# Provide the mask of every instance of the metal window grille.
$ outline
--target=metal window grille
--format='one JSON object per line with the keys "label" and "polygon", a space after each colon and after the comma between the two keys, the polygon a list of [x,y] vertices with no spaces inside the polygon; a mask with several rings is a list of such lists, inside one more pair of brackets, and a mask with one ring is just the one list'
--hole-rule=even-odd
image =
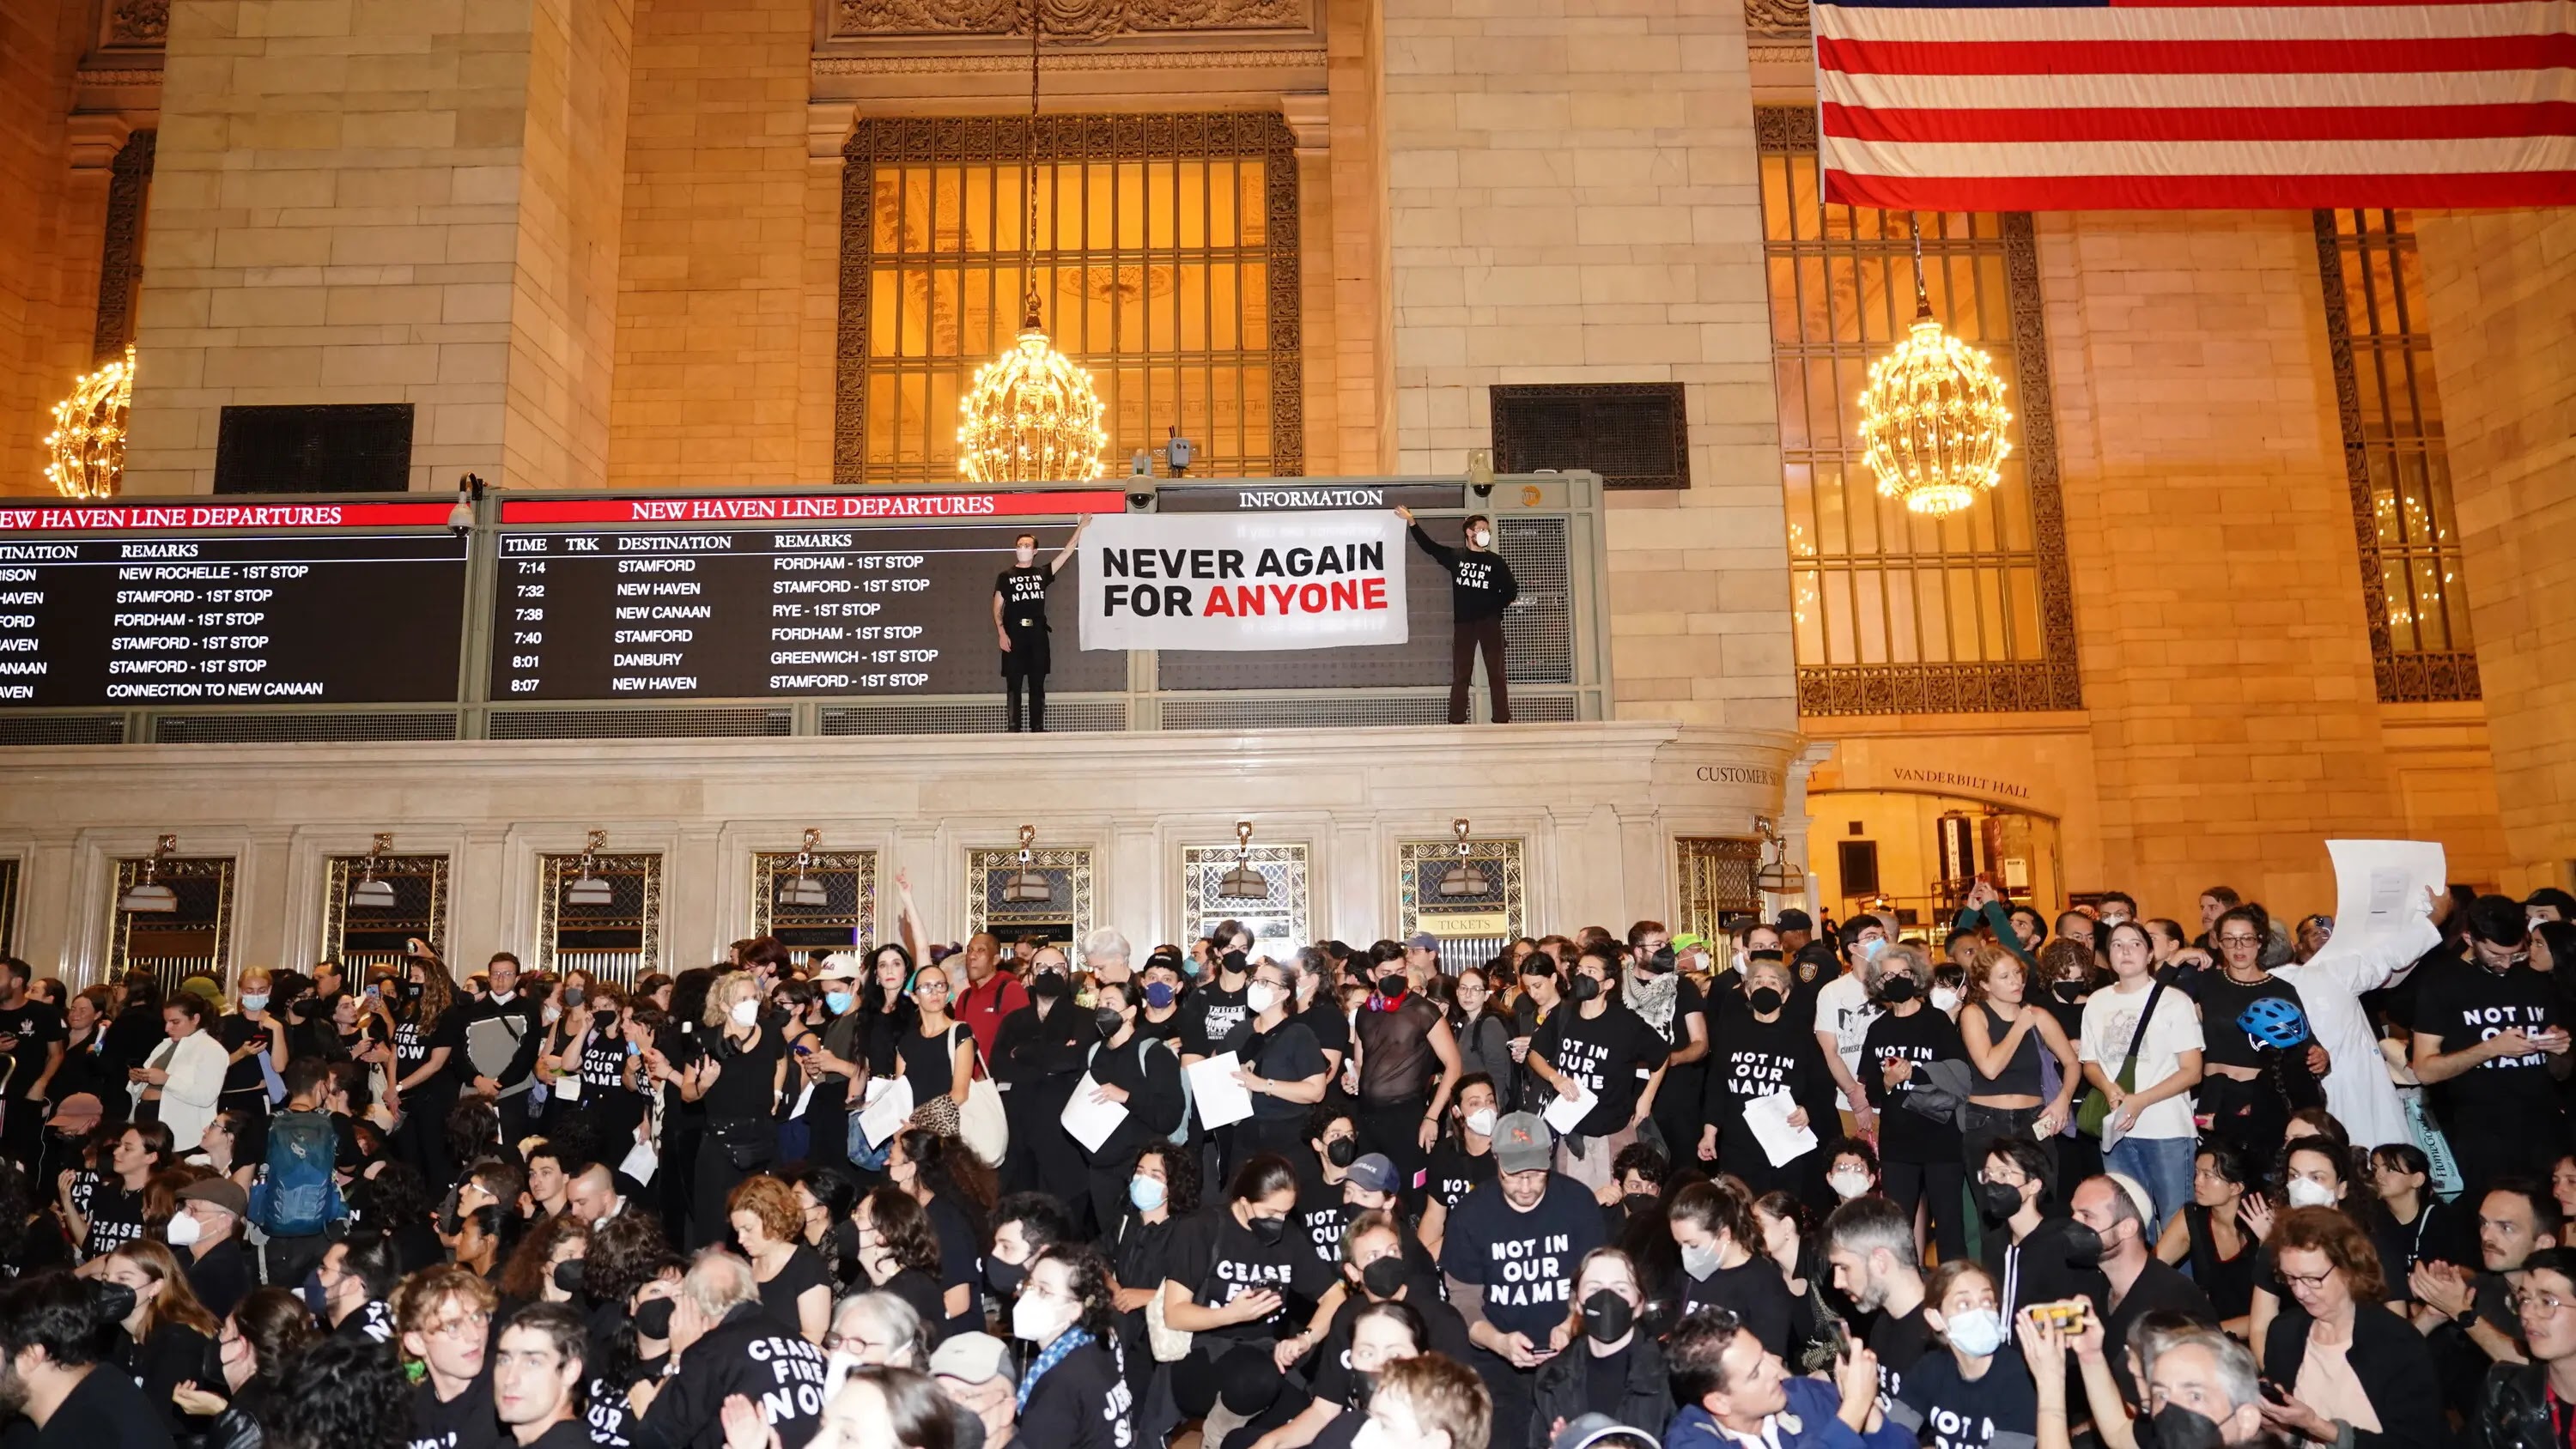
{"label": "metal window grille", "polygon": [[1587,469],[1600,474],[1607,489],[1682,489],[1690,486],[1685,392],[1682,383],[1495,384],[1490,391],[1495,468],[1505,474]]}

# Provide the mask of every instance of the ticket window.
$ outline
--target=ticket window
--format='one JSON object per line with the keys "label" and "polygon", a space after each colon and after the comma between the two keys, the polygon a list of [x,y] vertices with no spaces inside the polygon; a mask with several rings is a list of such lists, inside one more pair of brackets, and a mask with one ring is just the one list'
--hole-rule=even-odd
{"label": "ticket window", "polygon": [[352,977],[363,982],[372,969],[395,969],[407,955],[411,940],[422,941],[440,960],[446,958],[451,858],[445,855],[339,855],[328,859],[328,887],[323,951]]}
{"label": "ticket window", "polygon": [[853,951],[877,940],[877,863],[875,851],[814,851],[756,852],[753,857],[752,899],[753,903],[752,935],[770,935],[797,954],[813,951]]}
{"label": "ticket window", "polygon": [[568,853],[539,856],[541,890],[537,969],[559,974],[579,968],[595,979],[627,986],[659,960],[664,858],[659,853],[601,854]]}
{"label": "ticket window", "polygon": [[1183,856],[1184,939],[1195,940],[1210,936],[1223,921],[1237,921],[1253,935],[1252,955],[1285,960],[1297,949],[1312,943],[1309,849],[1304,843],[1184,847]]}
{"label": "ticket window", "polygon": [[1000,940],[1006,954],[1015,941],[1032,936],[1072,952],[1080,938],[1093,927],[1094,875],[1093,853],[1088,846],[973,850],[968,853],[969,926],[973,932],[989,932]]}
{"label": "ticket window", "polygon": [[1469,966],[1484,966],[1526,931],[1526,843],[1516,838],[1399,841],[1400,909],[1399,938],[1423,931],[1437,938],[1441,968],[1451,975]]}
{"label": "ticket window", "polygon": [[[236,862],[232,857],[161,857],[118,858],[110,907],[112,919],[108,965],[113,975],[141,969],[152,973],[165,997],[191,976],[206,976],[221,984],[228,983]],[[170,906],[167,910],[128,910],[129,901],[159,898],[148,887],[166,887]]]}

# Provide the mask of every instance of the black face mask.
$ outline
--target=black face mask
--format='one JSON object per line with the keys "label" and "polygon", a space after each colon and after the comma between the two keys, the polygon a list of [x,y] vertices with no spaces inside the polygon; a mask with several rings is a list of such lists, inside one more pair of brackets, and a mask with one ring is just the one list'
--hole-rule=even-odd
{"label": "black face mask", "polygon": [[2222,1430],[2215,1421],[2180,1404],[2170,1403],[2153,1415],[2151,1422],[2156,1449],[2217,1449],[2224,1443]]}
{"label": "black face mask", "polygon": [[559,1290],[570,1294],[579,1295],[583,1293],[586,1285],[586,1267],[583,1259],[570,1259],[555,1265],[551,1275],[554,1286]]}
{"label": "black face mask", "polygon": [[1754,989],[1748,996],[1748,1003],[1755,1013],[1765,1015],[1778,1011],[1784,1004],[1783,994],[1776,989],[1768,986]]}
{"label": "black face mask", "polygon": [[1578,974],[1569,984],[1568,994],[1573,1001],[1580,1002],[1590,1001],[1602,995],[1602,983],[1592,977]]}
{"label": "black face mask", "polygon": [[425,985],[419,982],[405,981],[402,986],[402,995],[408,999],[417,999],[424,995]]}
{"label": "black face mask", "polygon": [[1060,999],[1069,994],[1069,986],[1061,975],[1053,972],[1044,972],[1037,975],[1028,988],[1032,996],[1052,1001]]}
{"label": "black face mask", "polygon": [[1894,975],[1883,980],[1880,990],[1881,1000],[1890,1005],[1900,1005],[1914,999],[1917,993],[1917,984],[1910,975]]}
{"label": "black face mask", "polygon": [[669,1339],[674,1301],[666,1297],[646,1301],[637,1308],[632,1315],[639,1337],[656,1341]]}
{"label": "black face mask", "polygon": [[1330,1163],[1337,1167],[1348,1167],[1358,1156],[1356,1138],[1346,1137],[1327,1142],[1324,1154]]}
{"label": "black face mask", "polygon": [[2096,1268],[2107,1245],[2096,1231],[2081,1223],[2071,1221],[2066,1229],[2065,1246],[2065,1260],[2069,1266],[2080,1270]]}
{"label": "black face mask", "polygon": [[1635,969],[1642,975],[1657,975],[1674,971],[1677,959],[1671,948],[1667,947],[1659,951],[1639,958],[1635,964]]}
{"label": "black face mask", "polygon": [[1401,1255],[1392,1255],[1374,1260],[1361,1271],[1361,1283],[1371,1296],[1381,1299],[1392,1298],[1403,1289],[1406,1281],[1406,1271]]}
{"label": "black face mask", "polygon": [[1634,1219],[1654,1210],[1660,1203],[1659,1196],[1652,1193],[1636,1192],[1623,1195],[1622,1204],[1628,1218]]}
{"label": "black face mask", "polygon": [[1379,995],[1386,997],[1396,997],[1404,993],[1408,985],[1408,978],[1400,973],[1390,973],[1379,977],[1376,984]]}
{"label": "black face mask", "polygon": [[1016,1297],[1028,1279],[1028,1268],[1024,1265],[1012,1264],[988,1255],[986,1259],[986,1276],[988,1284],[994,1291],[1006,1297]]}
{"label": "black face mask", "polygon": [[1978,1204],[1986,1215],[1999,1221],[2009,1218],[2019,1211],[2022,1205],[2020,1190],[2015,1186],[1983,1181],[1976,1188]]}
{"label": "black face mask", "polygon": [[1350,1374],[1349,1410],[1364,1416],[1377,1388],[1380,1375],[1374,1372],[1355,1371]]}
{"label": "black face mask", "polygon": [[1255,1240],[1264,1247],[1275,1246],[1284,1239],[1287,1227],[1285,1216],[1257,1216],[1250,1219],[1247,1226]]}
{"label": "black face mask", "polygon": [[1596,1292],[1584,1301],[1582,1308],[1583,1332],[1596,1343],[1609,1344],[1628,1334],[1634,1323],[1634,1309],[1622,1298],[1607,1288]]}
{"label": "black face mask", "polygon": [[1097,1029],[1104,1038],[1114,1036],[1124,1024],[1122,1012],[1117,1008],[1103,1006],[1094,1008],[1094,1016]]}
{"label": "black face mask", "polygon": [[2084,995],[2085,987],[2083,983],[2075,981],[2060,981],[2051,985],[2051,992],[2060,1002],[2070,1005],[2076,1004]]}

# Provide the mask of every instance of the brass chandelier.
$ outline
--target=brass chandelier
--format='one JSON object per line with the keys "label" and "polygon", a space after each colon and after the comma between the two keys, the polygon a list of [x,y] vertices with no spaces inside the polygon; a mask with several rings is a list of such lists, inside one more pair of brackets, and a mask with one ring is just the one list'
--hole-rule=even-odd
{"label": "brass chandelier", "polygon": [[1914,234],[1917,313],[1906,338],[1871,366],[1867,385],[1859,397],[1858,433],[1880,496],[1902,501],[1910,511],[1937,518],[1963,510],[2000,482],[2000,465],[2011,449],[2008,430],[2013,415],[2002,405],[2006,388],[1985,353],[1948,334],[1933,316],[1923,280],[1920,224]]}
{"label": "brass chandelier", "polygon": [[968,393],[960,402],[959,471],[967,481],[988,485],[1062,480],[1087,481],[1101,477],[1107,436],[1101,422],[1105,411],[1089,373],[1056,350],[1044,329],[1043,304],[1034,264],[1038,211],[1039,50],[1043,21],[1042,0],[1031,0],[1031,108],[1025,181],[1028,203],[1024,240],[1025,312],[1016,344],[978,370]]}
{"label": "brass chandelier", "polygon": [[52,409],[54,429],[42,442],[50,458],[44,474],[63,496],[78,499],[102,499],[116,495],[121,477],[134,373],[134,349],[129,343],[120,358],[76,379],[72,393]]}

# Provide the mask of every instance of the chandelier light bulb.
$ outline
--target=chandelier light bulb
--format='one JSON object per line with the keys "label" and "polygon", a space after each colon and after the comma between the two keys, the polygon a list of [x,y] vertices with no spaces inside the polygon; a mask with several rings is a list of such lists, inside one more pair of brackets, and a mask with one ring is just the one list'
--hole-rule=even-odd
{"label": "chandelier light bulb", "polygon": [[122,357],[76,379],[71,394],[52,409],[54,429],[42,442],[50,459],[44,474],[63,496],[78,499],[103,499],[117,494],[122,468],[134,373],[134,349],[129,343]]}
{"label": "chandelier light bulb", "polygon": [[1104,472],[1102,453],[1108,440],[1102,421],[1105,411],[1089,372],[1056,351],[1044,329],[1037,294],[1032,289],[1023,328],[1014,346],[980,368],[960,406],[959,471],[967,481],[986,485],[1095,480]]}
{"label": "chandelier light bulb", "polygon": [[1946,333],[1923,302],[1906,338],[1870,368],[1868,383],[1859,399],[1858,435],[1880,496],[1902,501],[1911,512],[1939,518],[1963,510],[2000,482],[2000,465],[2011,450],[2008,428],[2013,416],[2002,404],[2006,387],[1983,352]]}

